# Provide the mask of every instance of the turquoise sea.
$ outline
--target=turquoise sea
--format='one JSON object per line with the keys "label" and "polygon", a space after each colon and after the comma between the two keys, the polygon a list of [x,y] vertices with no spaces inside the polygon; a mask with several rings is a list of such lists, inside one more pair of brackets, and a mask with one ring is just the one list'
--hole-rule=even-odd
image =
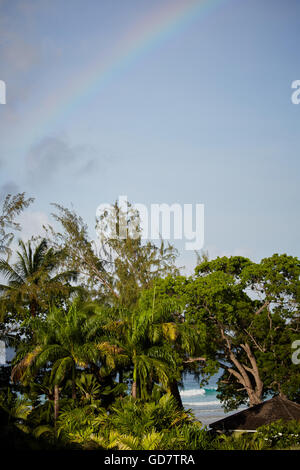
{"label": "turquoise sea", "polygon": [[246,408],[247,407],[242,407],[232,412],[225,413],[221,405],[221,403],[217,398],[216,394],[217,386],[217,381],[219,377],[219,373],[210,378],[210,382],[204,387],[200,388],[199,384],[192,375],[187,375],[183,381],[184,387],[180,389],[180,393],[185,409],[191,409],[197,419],[201,421],[204,426],[209,426],[209,424],[231,414]]}

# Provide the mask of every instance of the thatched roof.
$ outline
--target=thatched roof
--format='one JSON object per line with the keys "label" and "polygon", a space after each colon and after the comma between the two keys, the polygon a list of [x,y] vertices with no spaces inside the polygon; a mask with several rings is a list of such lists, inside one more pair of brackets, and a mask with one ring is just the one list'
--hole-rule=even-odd
{"label": "thatched roof", "polygon": [[296,420],[300,421],[300,405],[284,398],[277,396],[260,404],[251,407],[210,424],[211,428],[217,431],[235,431],[239,430],[244,431],[255,431],[260,426],[268,424],[277,420],[282,419],[285,421]]}

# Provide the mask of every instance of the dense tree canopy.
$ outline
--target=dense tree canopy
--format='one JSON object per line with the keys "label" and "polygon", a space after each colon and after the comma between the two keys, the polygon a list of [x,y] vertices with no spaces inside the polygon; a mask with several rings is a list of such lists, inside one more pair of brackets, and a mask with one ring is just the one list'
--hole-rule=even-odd
{"label": "dense tree canopy", "polygon": [[[14,338],[16,353],[11,369],[11,381],[3,378],[7,390],[0,393],[0,404],[15,425],[38,439],[45,437],[56,445],[90,445],[99,448],[154,448],[158,445],[184,447],[184,440],[196,446],[214,445],[199,432],[201,427],[183,407],[179,390],[187,373],[193,374],[202,387],[214,373],[223,370],[218,382],[218,396],[226,409],[234,409],[243,404],[256,405],[269,396],[279,394],[300,403],[300,366],[292,362],[291,344],[300,338],[299,302],[300,298],[300,263],[297,257],[275,254],[256,263],[247,258],[238,256],[209,259],[207,255],[199,257],[194,275],[188,277],[181,275],[176,263],[177,252],[173,246],[143,240],[138,213],[128,204],[125,211],[117,203],[96,219],[96,238],[91,236],[89,228],[77,212],[55,204],[54,220],[57,228],[47,227],[45,236],[19,242],[18,248],[12,253],[11,243],[15,230],[20,228],[14,218],[33,201],[21,195],[6,197],[0,219],[0,240],[3,256],[0,262],[2,281],[0,286],[1,324],[2,339]],[[137,419],[135,425],[143,434],[138,437],[132,425],[132,417],[135,412]],[[126,237],[120,235],[121,222],[126,229]],[[173,427],[168,435],[167,426]]]}
{"label": "dense tree canopy", "polygon": [[300,264],[297,258],[284,255],[275,255],[256,264],[245,258],[238,257],[224,258],[204,262],[197,266],[194,277],[186,288],[186,316],[189,321],[204,326],[208,357],[214,358],[225,371],[219,382],[220,397],[229,409],[248,401],[252,405],[261,402],[268,394],[281,393],[286,394],[291,398],[295,398],[300,385],[300,373],[291,361],[290,347],[292,342],[299,334],[299,286]]}

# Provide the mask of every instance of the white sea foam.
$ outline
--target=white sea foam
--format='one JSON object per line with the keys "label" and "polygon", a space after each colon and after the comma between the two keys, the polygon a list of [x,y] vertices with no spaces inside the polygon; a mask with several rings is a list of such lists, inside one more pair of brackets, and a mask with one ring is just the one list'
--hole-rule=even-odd
{"label": "white sea foam", "polygon": [[180,395],[183,397],[194,397],[198,395],[205,395],[205,391],[204,388],[194,388],[191,390],[181,390]]}
{"label": "white sea foam", "polygon": [[180,395],[183,397],[188,397],[200,395],[205,395],[205,389],[190,389],[192,390],[188,390],[180,391]]}
{"label": "white sea foam", "polygon": [[183,405],[196,406],[205,406],[212,405],[212,406],[216,405],[221,406],[221,405],[220,401],[215,400],[213,401],[209,401],[191,402],[187,402],[183,401]]}

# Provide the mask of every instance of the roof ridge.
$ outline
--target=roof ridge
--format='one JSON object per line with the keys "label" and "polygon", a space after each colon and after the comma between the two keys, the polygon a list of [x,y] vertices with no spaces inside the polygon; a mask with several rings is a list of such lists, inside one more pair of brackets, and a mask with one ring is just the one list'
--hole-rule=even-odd
{"label": "roof ridge", "polygon": [[[300,404],[297,403],[292,401],[287,398],[280,397],[280,398],[283,402],[287,402],[290,405],[294,407],[298,410],[300,410]],[[285,403],[284,404],[285,406]]]}
{"label": "roof ridge", "polygon": [[[237,412],[225,417],[218,420],[210,424],[215,424],[220,422],[223,421],[231,419],[241,414],[245,414],[248,413],[257,407],[261,407],[265,402],[261,402],[261,403],[250,406],[248,408],[238,411]],[[268,399],[267,401],[269,401]]]}
{"label": "roof ridge", "polygon": [[285,402],[286,400],[281,397],[279,397],[285,410],[292,420],[294,419],[294,417],[289,410]]}
{"label": "roof ridge", "polygon": [[[241,415],[245,417],[245,424],[250,418],[250,421],[256,418],[257,412],[259,415],[262,408],[262,413],[261,418],[265,420],[268,416],[273,418],[273,410],[277,414],[279,409],[281,408],[286,417],[282,419],[288,420],[290,419],[295,420],[299,420],[298,416],[297,416],[300,410],[300,404],[294,402],[278,395],[273,397],[260,403],[242,410],[218,420],[213,422],[208,426],[212,427],[219,426],[223,423],[223,427],[227,425],[232,422],[236,425]],[[272,401],[275,406],[272,411]],[[268,404],[267,408],[264,407]]]}

